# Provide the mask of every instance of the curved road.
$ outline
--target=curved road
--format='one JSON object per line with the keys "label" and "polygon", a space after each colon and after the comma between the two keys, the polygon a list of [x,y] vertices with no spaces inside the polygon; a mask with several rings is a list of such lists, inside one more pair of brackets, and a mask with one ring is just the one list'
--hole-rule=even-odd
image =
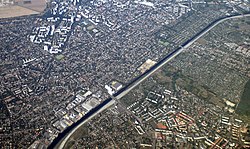
{"label": "curved road", "polygon": [[[83,117],[84,120],[79,124],[75,127],[73,127],[65,137],[59,142],[58,140],[59,145],[56,147],[59,149],[63,149],[67,141],[74,132],[80,127],[93,117],[115,103],[115,99],[119,99],[126,95],[128,93],[138,85],[159,69],[164,65],[174,58],[195,42],[200,38],[203,36],[213,28],[219,24],[227,20],[232,19],[241,18],[245,17],[250,16],[250,14],[241,14],[239,15],[229,16],[216,20],[210,24],[205,28],[190,39],[178,48],[172,52],[150,69],[140,76],[135,79],[130,83],[115,94],[114,97],[107,99],[107,101],[101,104],[95,108],[91,110],[91,114],[90,114],[85,117]],[[49,148],[52,148],[56,146],[51,145],[53,146],[49,146]]]}

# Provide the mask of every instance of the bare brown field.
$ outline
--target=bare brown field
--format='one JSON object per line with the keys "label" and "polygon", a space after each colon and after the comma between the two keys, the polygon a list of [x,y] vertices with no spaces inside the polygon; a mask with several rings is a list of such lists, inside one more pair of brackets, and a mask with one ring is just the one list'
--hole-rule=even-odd
{"label": "bare brown field", "polygon": [[38,14],[41,12],[30,10],[32,9],[23,8],[25,7],[18,6],[14,5],[16,6],[12,6],[0,7],[0,18],[6,18],[15,17],[29,15],[34,14]]}
{"label": "bare brown field", "polygon": [[15,0],[15,4],[29,9],[40,12],[43,12],[46,7],[46,0]]}

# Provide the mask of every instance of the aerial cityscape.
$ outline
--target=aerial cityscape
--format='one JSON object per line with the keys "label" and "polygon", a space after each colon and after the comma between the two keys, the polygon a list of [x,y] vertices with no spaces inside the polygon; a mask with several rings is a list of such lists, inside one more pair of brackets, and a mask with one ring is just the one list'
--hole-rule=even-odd
{"label": "aerial cityscape", "polygon": [[191,148],[204,149],[231,149],[250,148],[250,0],[47,0],[0,0],[0,111],[0,149],[43,149],[47,148],[66,149],[98,149],[106,148],[115,149],[137,149],[141,148],[154,149],[187,149]]}

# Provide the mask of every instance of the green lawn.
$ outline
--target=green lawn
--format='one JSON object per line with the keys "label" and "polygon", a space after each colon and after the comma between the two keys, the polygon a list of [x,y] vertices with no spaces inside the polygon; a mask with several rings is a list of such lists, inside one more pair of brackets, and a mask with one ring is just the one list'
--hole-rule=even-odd
{"label": "green lawn", "polygon": [[170,45],[169,44],[169,42],[165,41],[159,40],[159,44],[166,46]]}
{"label": "green lawn", "polygon": [[54,57],[58,60],[62,60],[64,57],[64,55],[60,54],[61,55],[57,55]]}
{"label": "green lawn", "polygon": [[249,79],[244,88],[243,95],[242,93],[241,99],[236,111],[238,114],[243,115],[250,116],[250,79]]}

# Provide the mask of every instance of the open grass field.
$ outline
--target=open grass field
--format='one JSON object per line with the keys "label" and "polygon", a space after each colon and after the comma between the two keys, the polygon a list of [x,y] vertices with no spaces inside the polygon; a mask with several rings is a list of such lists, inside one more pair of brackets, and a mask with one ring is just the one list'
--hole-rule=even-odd
{"label": "open grass field", "polygon": [[236,112],[241,115],[245,115],[249,117],[250,115],[250,79],[249,79],[245,86],[244,91],[241,98],[240,102],[237,108]]}

